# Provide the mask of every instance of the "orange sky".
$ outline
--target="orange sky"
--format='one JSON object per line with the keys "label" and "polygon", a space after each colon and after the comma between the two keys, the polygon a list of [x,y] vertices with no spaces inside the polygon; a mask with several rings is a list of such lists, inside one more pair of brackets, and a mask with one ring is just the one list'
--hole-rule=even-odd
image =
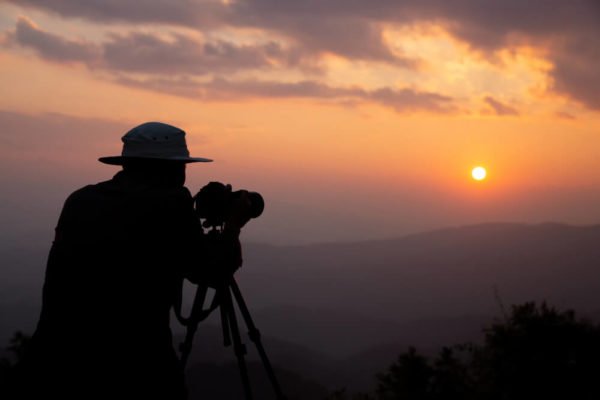
{"label": "orange sky", "polygon": [[[150,119],[171,123],[186,129],[192,154],[216,159],[214,165],[190,168],[187,182],[193,191],[208,180],[223,180],[264,193],[275,211],[249,229],[249,237],[256,240],[294,242],[382,237],[454,224],[500,220],[535,222],[550,220],[594,224],[600,216],[593,207],[600,188],[600,117],[595,99],[558,72],[569,70],[561,40],[576,40],[575,28],[554,27],[556,34],[532,32],[506,25],[502,42],[486,47],[469,38],[459,27],[475,23],[477,15],[440,14],[447,19],[414,17],[407,21],[390,21],[370,15],[382,53],[366,50],[323,35],[323,44],[281,25],[249,27],[245,20],[207,21],[205,27],[175,21],[135,20],[112,20],[99,11],[77,6],[67,11],[52,0],[45,6],[24,7],[11,2],[0,4],[0,78],[2,82],[1,110],[17,120],[13,125],[19,132],[2,131],[3,183],[21,188],[3,196],[8,205],[36,190],[40,159],[57,173],[45,172],[64,192],[57,194],[43,218],[50,222],[70,189],[108,177],[115,171],[94,161],[100,156],[118,153],[123,130]],[[118,131],[99,131],[92,140],[71,140],[70,119],[86,124],[124,128]],[[66,128],[47,135],[38,132],[34,147],[27,136],[29,119],[42,123],[48,118]],[[470,169],[479,164],[489,169],[486,181],[477,184],[470,177]],[[347,228],[354,217],[363,228],[352,233]],[[154,65],[140,62],[148,53],[153,54]],[[297,10],[282,10],[286,18],[295,17]],[[176,58],[183,72],[168,62],[168,57]],[[573,61],[580,70],[586,58]]]}

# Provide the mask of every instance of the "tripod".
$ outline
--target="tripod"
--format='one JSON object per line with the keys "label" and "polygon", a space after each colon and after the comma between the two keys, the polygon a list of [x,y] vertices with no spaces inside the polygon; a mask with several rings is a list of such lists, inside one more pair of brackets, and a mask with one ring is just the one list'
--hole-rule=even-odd
{"label": "tripod", "polygon": [[245,357],[247,353],[246,347],[241,339],[234,303],[237,302],[237,306],[242,315],[247,328],[249,337],[256,347],[275,393],[278,400],[286,400],[284,396],[261,340],[260,332],[255,326],[237,283],[232,275],[218,286],[210,308],[206,310],[202,310],[208,287],[200,285],[197,289],[189,319],[181,317],[180,312],[176,314],[181,323],[187,327],[185,340],[180,346],[182,368],[186,364],[191,350],[194,336],[199,322],[203,320],[214,310],[219,306],[223,334],[224,346],[228,347],[232,345],[239,367],[245,398],[251,400],[252,394]]}

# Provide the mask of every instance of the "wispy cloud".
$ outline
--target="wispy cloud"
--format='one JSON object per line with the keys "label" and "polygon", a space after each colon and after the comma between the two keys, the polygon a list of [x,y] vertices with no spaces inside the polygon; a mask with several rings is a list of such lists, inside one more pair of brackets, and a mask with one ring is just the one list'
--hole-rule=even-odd
{"label": "wispy cloud", "polygon": [[490,96],[484,98],[485,103],[488,104],[496,115],[505,116],[515,116],[519,115],[518,110],[499,101]]}
{"label": "wispy cloud", "polygon": [[[107,2],[95,0],[83,2],[72,0],[25,0],[21,1],[9,0],[22,6],[37,8],[68,17],[83,18],[93,22],[157,23],[183,26],[206,32],[225,27],[255,28],[287,38],[297,46],[306,57],[313,57],[317,54],[328,52],[353,59],[370,60],[394,63],[400,66],[413,68],[417,65],[416,60],[394,54],[388,47],[381,36],[382,28],[378,20],[342,11],[350,5],[336,1],[330,2],[311,1],[295,3],[288,1],[236,1],[229,3],[213,0],[145,0],[142,7],[137,3],[122,2],[113,0]],[[357,8],[355,4],[350,9],[357,11],[364,10],[362,6]],[[335,9],[339,10],[339,16],[334,13]],[[325,3],[331,3],[332,8]]]}
{"label": "wispy cloud", "polygon": [[238,45],[221,40],[207,42],[179,34],[172,34],[169,40],[152,34],[134,32],[126,35],[112,34],[109,42],[103,44],[104,59],[108,68],[123,71],[176,74],[203,74],[211,72],[228,72],[240,70],[269,68],[275,65],[288,64],[289,54],[279,43],[275,42],[253,45]]}
{"label": "wispy cloud", "polygon": [[382,39],[382,28],[385,24],[408,25],[423,22],[433,22],[443,26],[457,38],[466,42],[473,48],[488,51],[524,44],[544,47],[554,68],[550,73],[554,82],[553,90],[568,96],[593,109],[600,110],[600,69],[596,67],[600,61],[598,50],[600,46],[600,2],[593,0],[566,1],[562,0],[495,0],[491,1],[469,0],[450,1],[444,0],[381,0],[374,2],[356,0],[302,1],[280,0],[239,0],[229,3],[207,0],[146,0],[141,7],[138,2],[89,0],[8,0],[20,5],[44,10],[66,17],[84,18],[96,22],[158,23],[184,26],[205,32],[225,27],[254,28],[285,38],[306,56],[329,52],[354,60],[367,60],[394,64],[413,69],[416,61],[409,54],[402,56],[393,54]]}
{"label": "wispy cloud", "polygon": [[111,33],[106,41],[99,43],[72,40],[43,30],[26,18],[20,18],[12,35],[13,43],[35,50],[42,58],[56,62],[79,62],[91,68],[105,70],[116,83],[174,95],[205,100],[218,100],[248,98],[307,98],[331,100],[340,104],[351,102],[372,102],[392,108],[398,112],[421,111],[445,113],[456,110],[452,97],[436,93],[409,88],[383,87],[376,89],[366,89],[359,86],[341,87],[313,80],[302,80],[294,82],[252,79],[234,80],[221,78],[222,74],[239,71],[273,69],[299,61],[294,54],[275,42],[252,45],[241,45],[219,40],[209,42],[183,34],[157,35],[149,33],[133,32],[122,34]]}
{"label": "wispy cloud", "polygon": [[409,88],[394,89],[390,88],[384,88],[369,90],[357,87],[335,87],[315,81],[283,82],[252,80],[235,81],[222,78],[217,78],[204,82],[195,80],[188,77],[172,79],[134,79],[123,76],[116,80],[122,84],[147,90],[151,90],[174,95],[201,99],[224,100],[238,100],[246,98],[308,98],[332,101],[341,105],[351,102],[374,102],[393,109],[398,112],[411,112],[418,111],[440,113],[449,113],[457,110],[453,98],[438,93],[417,91]]}
{"label": "wispy cloud", "polygon": [[82,62],[91,65],[97,62],[101,55],[101,48],[90,42],[73,40],[54,34],[45,31],[36,26],[32,21],[24,17],[20,17],[17,22],[15,30],[7,35],[9,44],[14,43],[34,49],[42,58],[53,61],[60,62]]}
{"label": "wispy cloud", "polygon": [[559,111],[555,112],[555,114],[557,117],[568,120],[576,120],[577,118],[576,116],[570,113],[563,111]]}
{"label": "wispy cloud", "polygon": [[301,59],[278,43],[273,41],[252,45],[240,45],[222,40],[207,41],[177,33],[166,35],[159,35],[134,31],[126,34],[110,34],[108,40],[100,43],[71,39],[43,30],[29,19],[22,17],[17,21],[14,31],[8,32],[9,42],[35,50],[42,58],[56,62],[80,62],[94,68],[100,67],[108,70],[164,74],[202,74],[254,69],[273,68],[280,66],[288,67],[302,63]]}

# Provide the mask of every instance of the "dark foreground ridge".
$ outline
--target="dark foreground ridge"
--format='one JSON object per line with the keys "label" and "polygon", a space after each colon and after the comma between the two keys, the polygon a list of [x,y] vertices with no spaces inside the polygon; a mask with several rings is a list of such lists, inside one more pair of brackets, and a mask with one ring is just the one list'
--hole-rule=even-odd
{"label": "dark foreground ridge", "polygon": [[[478,344],[469,342],[445,346],[435,355],[429,356],[412,347],[398,355],[388,354],[388,368],[381,364],[369,392],[358,393],[344,388],[332,389],[332,385],[303,377],[301,373],[283,369],[277,369],[283,387],[290,399],[305,400],[391,400],[504,399],[515,400],[537,398],[566,398],[587,399],[599,398],[600,392],[596,379],[600,371],[600,325],[577,317],[574,311],[560,311],[545,304],[526,303],[511,308],[506,315],[489,323],[484,331],[484,341]],[[187,371],[190,399],[215,399],[230,400],[244,398],[236,363],[217,364],[196,362]],[[15,335],[9,347],[11,355],[0,362],[0,394],[6,397],[11,380],[18,371],[18,361],[28,346],[27,336],[19,333]],[[275,399],[272,389],[260,363],[249,362],[249,369],[256,399]]]}
{"label": "dark foreground ridge", "polygon": [[[259,245],[245,245],[245,266],[237,275],[273,363],[284,382],[288,373],[302,379],[288,378],[315,393],[346,387],[347,393],[359,391],[374,392],[372,377],[411,345],[432,361],[441,347],[464,342],[482,343],[480,328],[502,312],[499,304],[522,304],[527,301],[547,301],[561,309],[577,309],[581,315],[595,316],[600,299],[600,283],[597,279],[597,266],[600,259],[600,226],[576,227],[557,224],[526,225],[512,224],[488,224],[448,229],[390,240],[355,243],[276,247]],[[38,314],[35,288],[17,285],[4,291],[0,303],[2,343],[6,344],[10,335],[18,329],[31,333],[32,321]],[[223,349],[227,356],[214,355],[216,349],[222,349],[219,328],[204,324],[199,327],[197,345],[200,352],[190,365],[190,369],[211,364],[235,371],[230,349]],[[36,251],[31,242],[20,242],[18,247],[6,246],[0,256],[8,274],[14,269],[20,271],[18,276],[39,275],[33,269],[37,261],[29,257],[43,255],[44,251]],[[207,332],[214,330],[214,341],[209,344]],[[235,374],[231,386],[240,382]],[[190,385],[204,381],[196,377]]]}

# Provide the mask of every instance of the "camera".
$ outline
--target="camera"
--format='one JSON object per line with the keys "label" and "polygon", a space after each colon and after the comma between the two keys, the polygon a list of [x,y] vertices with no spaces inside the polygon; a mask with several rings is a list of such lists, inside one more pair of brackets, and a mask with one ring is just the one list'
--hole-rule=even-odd
{"label": "camera", "polygon": [[199,191],[194,197],[194,207],[197,217],[204,220],[204,226],[222,226],[234,210],[235,202],[243,193],[247,193],[248,198],[250,202],[250,207],[247,217],[252,218],[256,218],[260,216],[264,209],[264,201],[262,197],[259,193],[242,190],[232,191],[232,187],[219,182],[210,182]]}

